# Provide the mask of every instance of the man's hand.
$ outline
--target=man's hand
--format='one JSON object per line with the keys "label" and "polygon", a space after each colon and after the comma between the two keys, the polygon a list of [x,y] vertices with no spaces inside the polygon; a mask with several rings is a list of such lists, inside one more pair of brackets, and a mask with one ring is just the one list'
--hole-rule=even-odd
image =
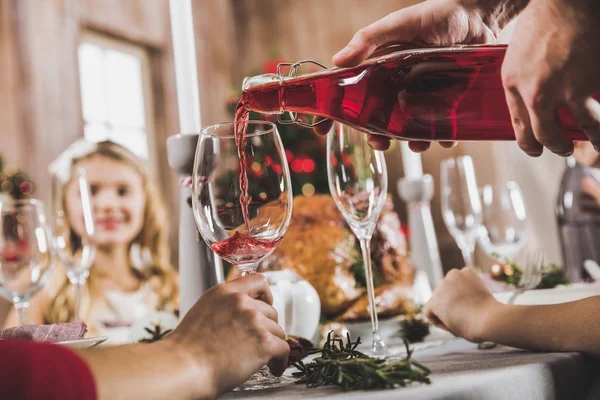
{"label": "man's hand", "polygon": [[565,136],[557,118],[556,110],[561,104],[569,107],[576,121],[585,132],[596,149],[600,151],[600,104],[590,96],[600,92],[600,81],[598,77],[600,64],[600,3],[592,0],[573,1],[569,0],[532,0],[519,18],[502,67],[502,78],[518,144],[528,155],[536,157],[542,153],[544,147],[561,156],[567,156],[573,153],[573,142]]}
{"label": "man's hand", "polygon": [[215,386],[214,391],[217,396],[243,382],[262,366],[268,365],[273,374],[280,376],[287,366],[289,351],[284,330],[277,324],[277,312],[272,306],[273,299],[265,277],[261,274],[254,274],[212,288],[205,293],[186,315],[177,328],[163,340],[172,342],[175,348],[181,349],[198,367],[198,371],[209,372],[211,381]]}
{"label": "man's hand", "polygon": [[[372,55],[376,49],[396,43],[414,43],[416,47],[423,44],[440,45],[493,43],[503,26],[511,20],[526,4],[527,0],[429,0],[395,12],[372,24],[358,31],[345,48],[333,56],[333,63],[340,67],[351,67],[359,64]],[[386,150],[390,144],[390,140],[382,136],[370,135],[369,144],[377,150]],[[430,142],[409,142],[410,148],[414,151],[423,151],[429,148]],[[331,129],[331,122],[324,122],[315,127],[316,133],[325,134]],[[442,146],[451,147],[454,143],[446,142]]]}

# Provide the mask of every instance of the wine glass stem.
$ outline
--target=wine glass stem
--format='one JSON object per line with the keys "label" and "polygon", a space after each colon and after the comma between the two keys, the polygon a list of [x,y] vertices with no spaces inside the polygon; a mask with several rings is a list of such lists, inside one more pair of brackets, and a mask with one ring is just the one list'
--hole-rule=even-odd
{"label": "wine glass stem", "polygon": [[81,294],[81,286],[82,286],[80,282],[77,282],[73,285],[74,289],[75,313],[74,318],[75,322],[80,320],[80,314]]}
{"label": "wine glass stem", "polygon": [[364,263],[365,277],[367,288],[367,292],[369,303],[369,311],[372,323],[373,341],[372,350],[375,355],[385,355],[386,347],[380,336],[374,290],[374,285],[371,261],[370,239],[360,239],[360,244]]}
{"label": "wine glass stem", "polygon": [[27,325],[29,321],[28,320],[28,315],[29,301],[28,299],[24,299],[14,303],[15,308],[16,310],[18,321],[20,325]]}
{"label": "wine glass stem", "polygon": [[247,264],[242,264],[238,265],[238,269],[240,270],[241,274],[242,277],[256,273],[257,268],[257,264],[253,263],[249,263]]}
{"label": "wine glass stem", "polygon": [[474,266],[473,259],[473,251],[472,251],[470,246],[462,246],[461,250],[465,265],[465,267],[472,267]]}

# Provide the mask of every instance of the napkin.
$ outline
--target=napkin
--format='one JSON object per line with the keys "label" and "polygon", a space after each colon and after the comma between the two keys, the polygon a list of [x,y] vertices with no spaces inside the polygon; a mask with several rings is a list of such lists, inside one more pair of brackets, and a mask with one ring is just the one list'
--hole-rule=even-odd
{"label": "napkin", "polygon": [[76,321],[76,322],[47,325],[39,325],[35,324],[15,327],[6,329],[0,331],[0,339],[21,339],[48,342],[62,342],[83,339],[87,331],[87,326],[84,322]]}

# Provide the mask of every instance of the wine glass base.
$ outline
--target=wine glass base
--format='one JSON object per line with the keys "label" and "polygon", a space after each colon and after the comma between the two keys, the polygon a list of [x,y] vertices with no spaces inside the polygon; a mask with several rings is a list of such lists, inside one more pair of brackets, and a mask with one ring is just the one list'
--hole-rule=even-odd
{"label": "wine glass base", "polygon": [[245,382],[239,386],[233,389],[233,391],[254,391],[275,388],[285,386],[294,383],[294,378],[284,376],[278,377],[274,376],[266,366],[260,369],[256,372]]}

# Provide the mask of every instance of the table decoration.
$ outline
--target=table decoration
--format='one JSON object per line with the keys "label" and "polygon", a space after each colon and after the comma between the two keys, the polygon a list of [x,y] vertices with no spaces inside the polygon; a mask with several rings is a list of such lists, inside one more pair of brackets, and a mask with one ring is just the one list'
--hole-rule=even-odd
{"label": "table decoration", "polygon": [[298,370],[291,375],[300,379],[295,384],[305,384],[309,388],[316,388],[322,386],[336,385],[345,391],[354,390],[364,390],[385,389],[406,386],[413,383],[430,383],[429,375],[431,370],[412,359],[412,351],[409,346],[408,341],[404,341],[407,353],[405,358],[395,361],[389,362],[384,359],[371,357],[355,349],[361,344],[360,338],[353,342],[348,333],[346,343],[340,338],[336,338],[329,334],[325,344],[322,348],[311,350],[311,354],[318,355],[314,360],[306,364],[301,361],[293,364]]}

